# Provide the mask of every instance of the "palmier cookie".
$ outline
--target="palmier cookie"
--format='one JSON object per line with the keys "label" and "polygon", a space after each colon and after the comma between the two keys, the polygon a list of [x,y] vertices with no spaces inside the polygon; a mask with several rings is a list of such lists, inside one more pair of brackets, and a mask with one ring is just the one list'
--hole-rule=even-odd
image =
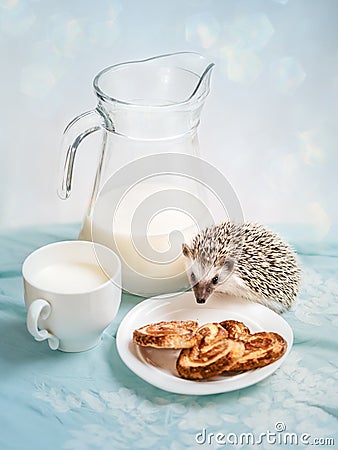
{"label": "palmier cookie", "polygon": [[226,370],[229,370],[244,353],[245,348],[243,342],[227,339],[227,333],[222,326],[217,323],[208,323],[199,328],[196,333],[196,343],[191,349],[185,349],[181,351],[177,361],[176,368],[178,373],[182,378],[194,380],[210,378],[220,374]]}
{"label": "palmier cookie", "polygon": [[241,340],[245,339],[250,335],[251,335],[249,328],[242,322],[234,320],[226,320],[219,323],[228,333],[228,338],[230,339]]}
{"label": "palmier cookie", "polygon": [[262,367],[270,364],[282,357],[286,350],[287,344],[283,337],[276,333],[272,332],[259,332],[247,336],[243,339],[236,342],[242,342],[245,347],[244,353],[230,369],[225,369],[225,371],[229,370],[234,371],[245,371]]}
{"label": "palmier cookie", "polygon": [[187,321],[164,321],[147,325],[133,331],[133,342],[139,345],[158,348],[179,349],[190,348],[195,344],[196,340],[195,333],[198,328],[198,323],[194,321],[189,320]]}

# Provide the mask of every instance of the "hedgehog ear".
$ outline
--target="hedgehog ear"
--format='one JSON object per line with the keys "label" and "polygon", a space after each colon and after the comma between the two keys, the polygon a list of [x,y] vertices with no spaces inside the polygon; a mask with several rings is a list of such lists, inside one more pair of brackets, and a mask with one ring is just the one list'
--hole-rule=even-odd
{"label": "hedgehog ear", "polygon": [[227,257],[224,262],[223,264],[223,268],[229,273],[231,273],[233,271],[235,262],[233,258],[229,257]]}
{"label": "hedgehog ear", "polygon": [[184,256],[188,258],[193,259],[193,256],[192,251],[188,245],[184,243],[182,245],[182,251]]}

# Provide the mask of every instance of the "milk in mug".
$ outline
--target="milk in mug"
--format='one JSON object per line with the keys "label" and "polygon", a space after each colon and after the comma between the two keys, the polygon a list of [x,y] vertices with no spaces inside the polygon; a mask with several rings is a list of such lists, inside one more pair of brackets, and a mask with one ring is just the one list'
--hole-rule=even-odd
{"label": "milk in mug", "polygon": [[60,262],[56,263],[50,264],[35,273],[31,280],[43,290],[55,292],[55,293],[70,294],[81,293],[94,290],[109,280],[109,278],[100,267],[90,263],[72,262]]}

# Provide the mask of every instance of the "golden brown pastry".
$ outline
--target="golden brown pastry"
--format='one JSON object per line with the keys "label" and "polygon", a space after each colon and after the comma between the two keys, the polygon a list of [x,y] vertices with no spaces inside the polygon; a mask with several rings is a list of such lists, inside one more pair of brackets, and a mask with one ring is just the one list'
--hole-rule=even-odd
{"label": "golden brown pastry", "polygon": [[148,346],[158,348],[179,349],[190,348],[195,344],[196,340],[195,333],[198,328],[198,323],[194,321],[189,320],[187,321],[164,321],[143,326],[133,332],[133,342],[142,346]]}
{"label": "golden brown pastry", "polygon": [[181,349],[176,365],[177,373],[183,378],[193,380],[200,380],[207,379],[224,373],[246,371],[265,366],[274,362],[283,356],[287,348],[287,344],[283,337],[273,332],[260,332],[251,334],[249,329],[244,323],[233,320],[226,320],[219,323],[208,323],[198,328],[198,323],[191,320],[185,321],[164,321],[146,325],[134,331],[133,340],[137,345],[167,349]]}
{"label": "golden brown pastry", "polygon": [[245,348],[244,354],[238,358],[237,362],[229,369],[224,370],[239,371],[245,371],[262,367],[270,364],[282,357],[286,350],[287,344],[283,337],[276,333],[272,332],[260,332],[248,335],[247,335],[236,342],[241,342],[244,344]]}
{"label": "golden brown pastry", "polygon": [[233,320],[226,320],[219,323],[228,333],[228,338],[238,340],[236,339],[244,340],[251,334],[249,328],[242,322],[237,321]]}
{"label": "golden brown pastry", "polygon": [[244,353],[245,349],[243,342],[227,339],[228,333],[219,323],[208,323],[199,328],[196,332],[196,344],[191,348],[182,350],[177,360],[176,367],[178,373],[182,378],[194,380],[210,378],[220,374],[226,370],[231,370],[232,367]]}

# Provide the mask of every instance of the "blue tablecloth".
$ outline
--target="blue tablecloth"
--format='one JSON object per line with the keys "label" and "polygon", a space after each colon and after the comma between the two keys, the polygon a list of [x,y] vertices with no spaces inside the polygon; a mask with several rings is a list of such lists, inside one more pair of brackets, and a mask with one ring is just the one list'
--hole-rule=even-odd
{"label": "blue tablecloth", "polygon": [[139,379],[121,361],[116,351],[115,338],[117,327],[122,318],[140,299],[132,296],[124,295],[118,317],[105,333],[101,344],[89,352],[69,354],[50,350],[46,342],[38,343],[26,332],[21,269],[22,263],[27,255],[38,247],[51,242],[76,238],[78,227],[69,225],[3,232],[0,239],[0,450],[57,450],[61,449],[78,450],[160,449],[173,450],[200,448],[275,448],[286,442],[282,447],[308,448],[308,444],[326,448],[338,448],[338,360],[337,356],[338,296],[338,242],[333,239],[311,245],[305,242],[301,230],[293,234],[303,269],[303,288],[296,305],[284,317],[294,330],[295,339],[294,346],[286,362],[272,376],[253,386],[234,392],[208,396],[188,396],[172,394],[160,390]]}

